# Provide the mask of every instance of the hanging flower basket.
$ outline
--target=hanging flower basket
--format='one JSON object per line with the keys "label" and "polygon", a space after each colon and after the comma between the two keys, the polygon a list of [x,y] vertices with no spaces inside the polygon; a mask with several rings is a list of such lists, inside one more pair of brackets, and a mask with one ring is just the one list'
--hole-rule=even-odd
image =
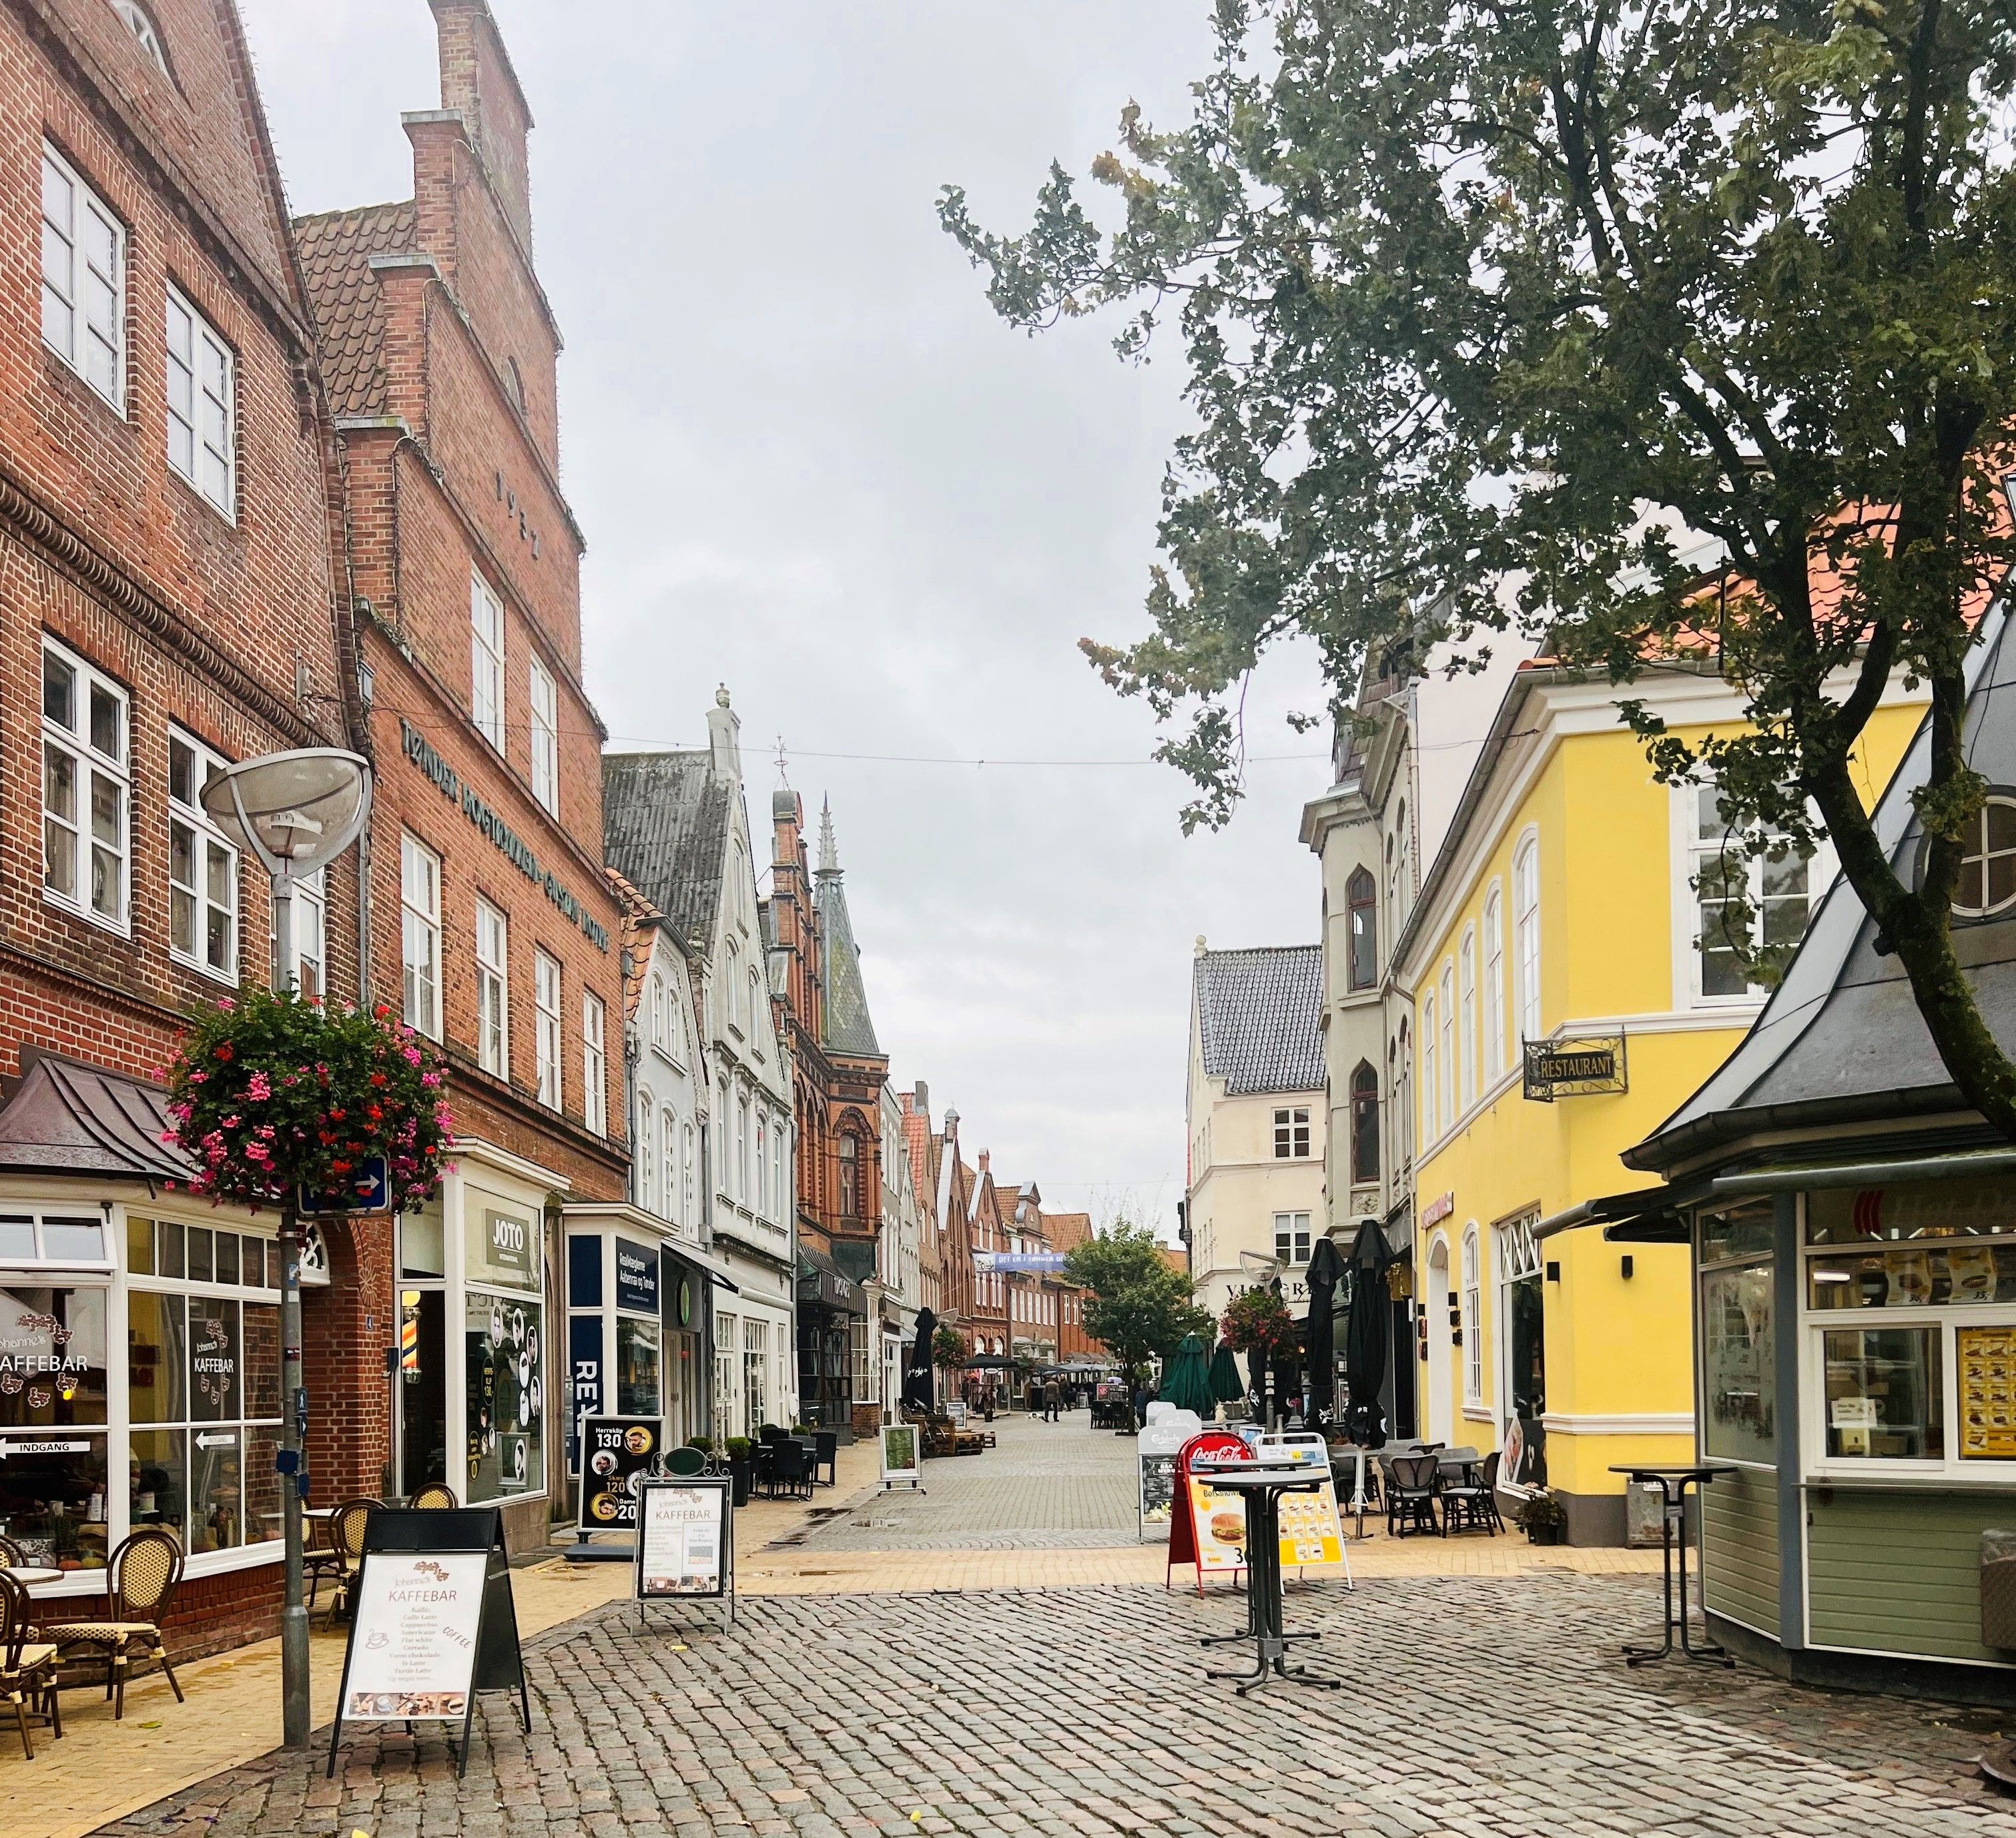
{"label": "hanging flower basket", "polygon": [[423,1205],[437,1193],[452,1143],[452,1119],[442,1097],[445,1065],[434,1044],[397,1022],[383,1004],[368,1013],[289,993],[250,992],[196,1011],[167,1076],[172,1127],[164,1137],[198,1165],[187,1191],[254,1208],[279,1204],[302,1188],[315,1194],[369,1191],[366,1163],[384,1158],[391,1207],[405,1210]]}
{"label": "hanging flower basket", "polygon": [[1226,1335],[1234,1350],[1244,1353],[1259,1349],[1269,1353],[1294,1354],[1301,1350],[1300,1330],[1280,1297],[1269,1288],[1253,1288],[1233,1297],[1227,1305],[1222,1318]]}

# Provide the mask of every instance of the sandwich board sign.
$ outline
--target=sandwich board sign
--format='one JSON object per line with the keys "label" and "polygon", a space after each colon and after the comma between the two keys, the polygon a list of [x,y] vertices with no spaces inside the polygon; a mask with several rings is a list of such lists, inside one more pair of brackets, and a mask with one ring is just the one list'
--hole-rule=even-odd
{"label": "sandwich board sign", "polygon": [[881,1488],[885,1492],[898,1485],[906,1485],[921,1494],[921,1455],[918,1426],[909,1423],[885,1423],[880,1426]]}
{"label": "sandwich board sign", "polygon": [[345,1725],[391,1722],[461,1724],[457,1775],[466,1771],[477,1692],[488,1689],[515,1690],[522,1726],[529,1735],[529,1706],[499,1509],[494,1507],[443,1510],[377,1509],[367,1522],[326,1769],[331,1778]]}
{"label": "sandwich board sign", "polygon": [[1137,1541],[1145,1541],[1152,1535],[1167,1537],[1175,1502],[1176,1456],[1185,1443],[1197,1433],[1201,1422],[1196,1413],[1159,1404],[1150,1405],[1150,1422],[1136,1436],[1137,1474]]}
{"label": "sandwich board sign", "polygon": [[580,1420],[581,1476],[578,1513],[578,1531],[634,1529],[637,1523],[637,1489],[645,1475],[654,1467],[664,1449],[664,1433],[663,1418],[588,1415]]}
{"label": "sandwich board sign", "polygon": [[639,1603],[713,1599],[722,1602],[724,1629],[733,1624],[734,1578],[733,1511],[730,1480],[728,1477],[695,1476],[643,1479],[635,1494],[637,1530],[632,1594]]}

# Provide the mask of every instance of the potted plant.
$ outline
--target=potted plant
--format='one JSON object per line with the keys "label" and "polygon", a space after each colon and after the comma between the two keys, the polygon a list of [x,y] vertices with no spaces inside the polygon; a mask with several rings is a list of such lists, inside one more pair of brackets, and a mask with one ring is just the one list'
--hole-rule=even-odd
{"label": "potted plant", "polygon": [[1536,1545],[1559,1545],[1566,1525],[1566,1510],[1557,1497],[1545,1487],[1535,1490],[1518,1504],[1514,1512],[1514,1523],[1526,1533],[1529,1543]]}
{"label": "potted plant", "polygon": [[749,1504],[753,1482],[753,1444],[747,1437],[729,1436],[724,1444],[729,1461],[733,1504],[739,1508]]}
{"label": "potted plant", "polygon": [[696,1435],[688,1439],[686,1446],[697,1449],[705,1454],[712,1452],[713,1444],[711,1439],[705,1436]]}

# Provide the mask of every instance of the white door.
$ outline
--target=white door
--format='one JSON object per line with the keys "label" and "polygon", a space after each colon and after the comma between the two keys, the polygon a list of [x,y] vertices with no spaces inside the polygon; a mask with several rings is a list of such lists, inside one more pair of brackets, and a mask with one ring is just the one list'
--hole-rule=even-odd
{"label": "white door", "polygon": [[1427,1440],[1453,1446],[1455,1443],[1452,1389],[1456,1350],[1450,1330],[1451,1285],[1447,1241],[1438,1238],[1431,1247],[1424,1304],[1427,1314],[1427,1411],[1425,1433]]}

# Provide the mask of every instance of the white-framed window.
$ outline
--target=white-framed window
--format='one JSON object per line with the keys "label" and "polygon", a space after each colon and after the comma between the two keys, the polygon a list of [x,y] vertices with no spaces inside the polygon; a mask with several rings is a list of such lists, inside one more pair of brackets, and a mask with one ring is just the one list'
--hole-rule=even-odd
{"label": "white-framed window", "polygon": [[531,726],[531,783],[535,798],[550,814],[559,814],[558,757],[558,700],[556,679],[535,655],[529,664],[529,697]]}
{"label": "white-framed window", "polygon": [[1436,997],[1431,993],[1423,999],[1420,1036],[1424,1061],[1421,1085],[1422,1141],[1424,1144],[1434,1142],[1440,1133],[1437,1106],[1438,1083]]}
{"label": "white-framed window", "polygon": [[1274,1159],[1307,1159],[1311,1152],[1309,1112],[1306,1106],[1279,1108],[1273,1112]]}
{"label": "white-framed window", "polygon": [[747,1204],[751,1201],[752,1185],[749,1163],[750,1135],[750,1103],[746,1095],[738,1094],[736,1101],[736,1197]]}
{"label": "white-framed window", "polygon": [[1474,928],[1465,928],[1459,950],[1459,998],[1460,1004],[1460,1088],[1463,1108],[1467,1110],[1477,1097],[1478,1089],[1478,1050],[1476,965],[1476,939]]}
{"label": "white-framed window", "polygon": [[236,982],[238,963],[238,852],[214,827],[200,802],[201,791],[229,763],[193,737],[171,728],[168,737],[168,829],[170,945],[171,957],[223,982]]}
{"label": "white-framed window", "polygon": [[164,41],[154,22],[137,0],[109,0],[113,9],[124,23],[145,53],[164,75],[168,73]]}
{"label": "white-framed window", "polygon": [[1487,894],[1483,911],[1484,958],[1483,1025],[1485,1076],[1493,1080],[1506,1069],[1503,913],[1500,888],[1495,881]]}
{"label": "white-framed window", "polygon": [[1440,1083],[1438,1098],[1439,1113],[1444,1128],[1453,1127],[1458,1115],[1456,1105],[1456,1061],[1455,979],[1453,967],[1445,961],[1440,979]]}
{"label": "white-framed window", "polygon": [[653,1048],[662,1048],[665,1041],[666,1015],[666,992],[663,977],[654,973],[650,982],[647,1014],[648,1028],[647,1041]]}
{"label": "white-framed window", "polygon": [[759,975],[757,969],[752,966],[747,975],[748,1026],[750,1035],[755,1037],[758,1030],[758,1020],[762,1011],[762,1000]]}
{"label": "white-framed window", "polygon": [[478,1058],[481,1069],[501,1078],[509,1077],[508,925],[505,915],[487,902],[478,899],[476,909],[476,967],[477,970]]}
{"label": "white-framed window", "polygon": [[44,342],[121,414],[124,413],[124,225],[63,157],[45,142],[41,152],[41,329]]}
{"label": "white-framed window", "polygon": [[1541,955],[1538,838],[1529,836],[1522,842],[1515,857],[1514,874],[1515,1005],[1521,1040],[1538,1040],[1541,1036]]}
{"label": "white-framed window", "polygon": [[563,1101],[561,999],[561,967],[558,960],[543,950],[535,949],[535,1059],[538,1101],[553,1109],[560,1109]]}
{"label": "white-framed window", "polygon": [[1953,911],[1964,917],[1980,917],[2001,912],[2016,903],[2016,798],[1993,795],[1985,799],[1966,838],[1961,869],[1953,901]]}
{"label": "white-framed window", "polygon": [[1311,1245],[1309,1213],[1273,1213],[1276,1260],[1281,1264],[1300,1266],[1309,1263]]}
{"label": "white-framed window", "polygon": [[235,355],[224,340],[185,296],[171,285],[166,296],[167,452],[171,467],[227,519],[235,520]]}
{"label": "white-framed window", "polygon": [[[322,997],[326,994],[326,870],[317,870],[314,874],[294,881],[292,897],[292,961],[290,966],[294,989],[304,997]],[[278,906],[269,906],[269,955],[277,964],[280,955],[277,931]]]}
{"label": "white-framed window", "polygon": [[607,1134],[607,1078],[606,1008],[601,998],[591,992],[584,992],[582,1005],[584,1126],[597,1136]]}
{"label": "white-framed window", "polygon": [[680,1141],[678,1123],[674,1112],[668,1108],[661,1112],[660,1148],[663,1180],[663,1216],[676,1225],[684,1221],[680,1204],[682,1191],[679,1161]]}
{"label": "white-framed window", "polygon": [[[1687,885],[1691,896],[1685,934],[1690,944],[1692,998],[1699,1003],[1755,1003],[1766,993],[1764,986],[1750,983],[1737,949],[1788,954],[1798,943],[1833,870],[1833,853],[1823,845],[1809,859],[1787,847],[1782,859],[1751,858],[1730,824],[1714,786],[1689,784],[1676,789],[1684,813]],[[2011,858],[2005,871],[2016,874],[2016,810],[2011,810]],[[1748,903],[1747,925],[1733,899]],[[1982,863],[1977,856],[1972,867],[1978,885]]]}
{"label": "white-framed window", "polygon": [[682,1176],[684,1198],[682,1218],[689,1224],[697,1224],[697,1188],[698,1169],[696,1127],[692,1123],[682,1126]]}
{"label": "white-framed window", "polygon": [[732,941],[728,946],[726,973],[724,978],[724,996],[726,1024],[739,1034],[743,1031],[740,1005],[741,971],[739,952]]}
{"label": "white-framed window", "polygon": [[756,1196],[756,1209],[759,1216],[767,1220],[772,1218],[768,1178],[768,1119],[760,1106],[754,1114],[754,1184]]}
{"label": "white-framed window", "polygon": [[779,1224],[789,1224],[790,1213],[790,1202],[784,1187],[782,1157],[784,1126],[780,1119],[773,1124],[771,1141],[771,1164],[772,1190],[776,1197],[776,1217]]}
{"label": "white-framed window", "polygon": [[1481,1323],[1481,1246],[1479,1228],[1474,1221],[1466,1227],[1462,1243],[1461,1261],[1460,1321],[1463,1342],[1463,1397],[1466,1405],[1481,1405],[1483,1368]]}
{"label": "white-framed window", "polygon": [[471,722],[499,753],[505,751],[505,622],[502,601],[480,572],[471,570]]}
{"label": "white-framed window", "polygon": [[648,1087],[639,1088],[636,1137],[632,1150],[639,1206],[648,1211],[658,1211],[657,1189],[658,1163],[655,1148],[657,1107],[653,1095]]}
{"label": "white-framed window", "polygon": [[44,897],[92,921],[124,932],[128,924],[130,842],[128,819],[131,759],[129,701],[125,691],[67,648],[44,639],[42,696]]}
{"label": "white-framed window", "polygon": [[403,1008],[405,1025],[437,1041],[441,1034],[439,987],[441,899],[440,858],[412,835],[402,832],[401,852]]}

